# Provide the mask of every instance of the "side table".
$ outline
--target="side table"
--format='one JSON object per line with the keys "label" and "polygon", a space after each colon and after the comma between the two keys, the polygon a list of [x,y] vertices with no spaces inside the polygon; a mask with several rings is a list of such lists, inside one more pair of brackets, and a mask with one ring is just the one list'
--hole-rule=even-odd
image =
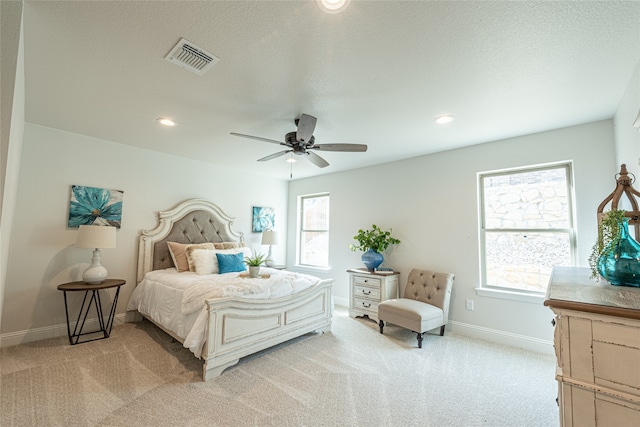
{"label": "side table", "polygon": [[[120,289],[127,281],[120,279],[108,279],[98,284],[89,284],[83,281],[65,283],[57,286],[57,289],[64,292],[65,312],[66,316],[69,341],[71,345],[88,342],[96,340],[108,338],[112,328]],[[67,292],[77,292],[80,291],[85,291],[83,300],[73,332],[71,331],[67,299]],[[106,324],[104,320],[99,290],[113,288],[117,288]],[[92,304],[94,305],[97,313],[100,329],[90,332],[82,332],[87,316]],[[93,334],[102,332],[103,336],[96,338],[90,339],[80,342],[80,336]]]}
{"label": "side table", "polygon": [[398,282],[400,273],[393,271],[387,273],[375,272],[371,272],[366,269],[355,268],[347,270],[350,277],[350,291],[349,316],[354,318],[361,316],[366,316],[370,319],[379,322],[377,308],[379,303],[389,299],[398,298]]}

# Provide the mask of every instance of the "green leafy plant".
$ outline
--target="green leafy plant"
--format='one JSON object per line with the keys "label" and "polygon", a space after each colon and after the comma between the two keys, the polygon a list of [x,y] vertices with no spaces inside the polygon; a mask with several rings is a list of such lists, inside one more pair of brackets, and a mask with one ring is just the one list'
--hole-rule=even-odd
{"label": "green leafy plant", "polygon": [[259,253],[253,251],[252,256],[245,256],[243,261],[247,266],[254,267],[260,266],[266,262],[267,256],[267,255]]}
{"label": "green leafy plant", "polygon": [[359,229],[357,233],[353,238],[358,241],[358,245],[351,244],[349,248],[353,251],[359,250],[364,251],[371,249],[379,253],[381,253],[388,248],[389,245],[402,243],[401,241],[391,236],[392,229],[384,231],[374,224],[370,230]]}
{"label": "green leafy plant", "polygon": [[602,216],[601,221],[598,227],[598,234],[596,242],[593,246],[591,252],[589,259],[589,264],[591,268],[591,278],[599,278],[598,263],[600,256],[608,256],[620,239],[620,228],[625,216],[625,210],[611,210],[606,212]]}

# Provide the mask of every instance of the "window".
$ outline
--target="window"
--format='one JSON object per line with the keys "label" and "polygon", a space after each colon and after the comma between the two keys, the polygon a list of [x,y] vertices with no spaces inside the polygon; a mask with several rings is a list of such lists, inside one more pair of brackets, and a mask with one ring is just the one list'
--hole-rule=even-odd
{"label": "window", "polygon": [[301,196],[299,200],[300,224],[298,263],[301,265],[325,268],[329,266],[329,194],[320,194],[322,195]]}
{"label": "window", "polygon": [[482,287],[536,294],[545,293],[552,268],[556,265],[575,266],[576,252],[571,175],[571,163],[558,165],[534,167],[523,169],[479,174],[480,208],[480,258]]}

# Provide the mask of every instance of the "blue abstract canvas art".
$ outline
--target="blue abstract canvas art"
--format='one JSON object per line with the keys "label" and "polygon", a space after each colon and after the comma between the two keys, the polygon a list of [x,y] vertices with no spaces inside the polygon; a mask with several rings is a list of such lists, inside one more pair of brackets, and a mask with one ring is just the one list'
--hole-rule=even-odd
{"label": "blue abstract canvas art", "polygon": [[98,188],[75,185],[72,185],[68,223],[68,227],[74,228],[83,225],[98,225],[113,226],[117,228],[121,227],[123,195],[123,191]]}
{"label": "blue abstract canvas art", "polygon": [[267,207],[255,207],[254,205],[253,209],[252,232],[260,232],[273,229],[275,216],[273,208]]}

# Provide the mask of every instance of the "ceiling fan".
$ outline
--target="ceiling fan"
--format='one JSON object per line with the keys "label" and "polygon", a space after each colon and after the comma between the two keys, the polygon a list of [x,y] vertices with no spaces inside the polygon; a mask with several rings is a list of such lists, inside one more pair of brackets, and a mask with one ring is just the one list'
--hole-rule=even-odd
{"label": "ceiling fan", "polygon": [[297,130],[286,134],[284,138],[284,142],[265,138],[232,132],[231,135],[268,142],[288,147],[288,149],[270,155],[257,160],[260,161],[266,161],[271,160],[289,153],[304,156],[313,164],[321,168],[328,166],[329,164],[325,159],[313,152],[313,150],[324,151],[357,152],[367,152],[367,145],[363,144],[315,144],[315,138],[313,135],[317,121],[316,117],[302,113],[299,118],[295,119]]}

